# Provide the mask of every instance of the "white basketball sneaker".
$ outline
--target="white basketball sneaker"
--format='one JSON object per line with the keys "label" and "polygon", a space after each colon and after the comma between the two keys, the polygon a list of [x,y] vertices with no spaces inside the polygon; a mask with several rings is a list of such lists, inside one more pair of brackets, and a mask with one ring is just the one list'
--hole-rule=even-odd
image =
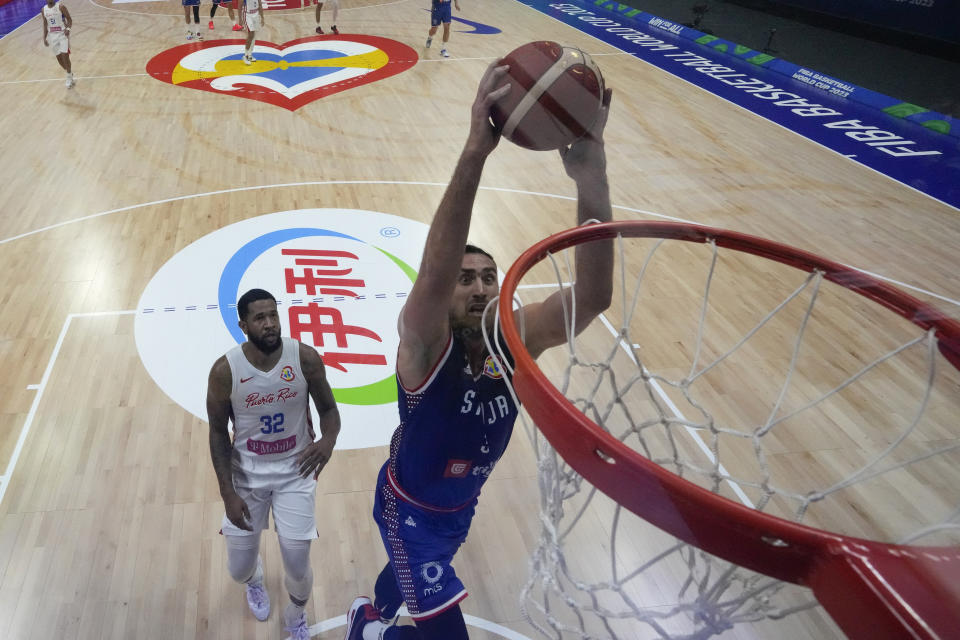
{"label": "white basketball sneaker", "polygon": [[441,55],[446,58],[450,57],[450,55],[446,48],[442,48],[444,49],[441,49]]}
{"label": "white basketball sneaker", "polygon": [[268,593],[263,583],[263,578],[262,559],[258,557],[258,563],[255,575],[260,577],[246,584],[246,598],[251,611],[259,621],[264,621],[269,617],[270,609],[270,601]]}
{"label": "white basketball sneaker", "polygon": [[432,37],[428,37],[426,40],[425,46],[426,48],[430,48],[432,43]]}

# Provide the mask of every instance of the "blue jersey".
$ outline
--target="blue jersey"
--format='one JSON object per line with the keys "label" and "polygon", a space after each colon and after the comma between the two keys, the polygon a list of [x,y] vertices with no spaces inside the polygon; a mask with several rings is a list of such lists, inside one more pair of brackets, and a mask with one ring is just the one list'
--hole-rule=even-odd
{"label": "blue jersey", "polygon": [[425,382],[417,390],[407,390],[398,382],[400,423],[392,438],[387,478],[400,498],[429,509],[452,510],[472,504],[507,446],[518,412],[504,378],[505,370],[498,356],[488,355],[481,372],[476,378],[472,375],[463,343],[451,336],[445,352]]}

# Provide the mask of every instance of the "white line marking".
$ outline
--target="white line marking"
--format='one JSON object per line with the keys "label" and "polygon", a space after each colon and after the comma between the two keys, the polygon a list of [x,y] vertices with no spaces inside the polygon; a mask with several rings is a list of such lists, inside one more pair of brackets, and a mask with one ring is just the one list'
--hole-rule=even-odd
{"label": "white line marking", "polygon": [[[183,13],[167,14],[135,11],[116,8],[99,4],[92,0],[88,0],[89,3],[101,9],[122,13],[152,18],[159,17],[183,17]],[[353,11],[371,9],[401,4],[409,1],[407,0],[394,0],[396,1],[360,7],[345,7],[340,9],[341,12]],[[285,11],[283,12],[302,11],[308,9],[308,7],[299,6],[288,9],[278,10],[269,10],[272,12]]]}
{"label": "white line marking", "polygon": [[[140,73],[136,74],[123,74],[99,76],[76,76],[76,80],[92,80],[116,78],[139,77],[149,77],[148,73]],[[35,79],[27,80],[5,81],[0,81],[0,85],[28,84],[33,83],[60,82],[64,81],[62,76],[57,78]]]}
{"label": "white line marking", "polygon": [[[501,625],[472,615],[464,614],[464,619],[467,625],[488,631],[507,640],[531,640],[530,638]],[[347,622],[346,614],[325,620],[311,626],[309,630],[311,637],[330,630],[346,626]],[[409,614],[404,604],[397,613],[401,616],[408,616]]]}
{"label": "white line marking", "polygon": [[[136,314],[135,310],[128,310],[124,311],[98,312],[68,314],[65,320],[43,375],[40,384],[34,385],[39,392],[35,396],[28,413],[5,473],[2,478],[11,478],[15,469],[25,442],[33,423],[37,409],[42,399],[44,391],[73,318],[115,315],[125,315]],[[0,487],[0,503],[1,505],[8,485],[5,481]]]}
{"label": "white line marking", "polygon": [[[0,240],[0,245],[64,226],[108,215],[161,204],[196,198],[255,190],[307,186],[322,186],[352,184],[366,184],[381,185],[446,187],[447,183],[412,181],[333,180],[335,181],[315,181],[246,187],[240,187],[175,197],[132,205],[68,220]],[[895,285],[902,286],[960,307],[960,301],[948,297],[919,287],[908,285],[882,275],[872,273],[851,265],[844,265]],[[576,197],[517,189],[479,186],[479,190],[503,193],[513,193],[565,200],[576,201]],[[613,209],[637,213],[661,219],[692,224],[699,224],[694,221],[642,209],[612,204]]]}
{"label": "white line marking", "polygon": [[36,390],[40,388],[40,385],[38,384],[31,384],[26,387],[27,390]]}
{"label": "white line marking", "polygon": [[[717,461],[709,447],[702,439],[697,431],[691,427],[685,425],[685,429],[712,464],[717,464],[719,473],[729,478],[731,475],[722,464]],[[682,420],[687,420],[679,409],[667,395],[659,383],[651,378],[650,383],[657,394],[667,405],[674,415]],[[754,504],[735,481],[727,479],[725,480],[744,505],[755,509]],[[615,337],[620,334],[607,319],[603,313],[598,317],[611,334]],[[617,341],[631,360],[636,364],[636,359],[623,339]]]}

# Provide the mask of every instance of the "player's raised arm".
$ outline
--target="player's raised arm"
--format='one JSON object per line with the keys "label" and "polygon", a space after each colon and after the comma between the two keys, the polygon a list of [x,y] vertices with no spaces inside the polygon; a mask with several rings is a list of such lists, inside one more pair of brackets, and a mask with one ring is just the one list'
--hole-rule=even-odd
{"label": "player's raised arm", "polygon": [[324,365],[320,355],[313,347],[298,342],[299,346],[301,369],[307,381],[309,393],[318,411],[321,438],[299,453],[297,461],[300,475],[306,477],[313,473],[317,477],[331,457],[341,428],[340,416],[332,391],[326,378]]}
{"label": "player's raised arm", "polygon": [[[612,219],[603,135],[609,111],[612,89],[604,91],[603,104],[596,122],[588,133],[569,147],[559,150],[567,174],[575,181],[577,189],[577,225],[593,219],[604,223]],[[612,293],[613,239],[580,244],[575,250],[575,282],[572,293],[576,303],[575,332],[579,333],[610,305]],[[548,348],[564,343],[567,339],[563,307],[565,297],[568,310],[571,300],[571,290],[554,293],[542,303],[527,305],[522,311],[526,328],[525,344],[529,353],[535,358]]]}
{"label": "player's raised arm", "polygon": [[397,366],[401,381],[410,388],[421,383],[442,352],[450,329],[448,311],[461,266],[469,230],[473,205],[486,159],[499,142],[500,134],[489,121],[490,106],[509,92],[509,85],[496,88],[508,69],[494,62],[487,69],[481,81],[471,111],[470,132],[450,182],[434,216],[426,242],[418,276],[399,318],[400,345]]}

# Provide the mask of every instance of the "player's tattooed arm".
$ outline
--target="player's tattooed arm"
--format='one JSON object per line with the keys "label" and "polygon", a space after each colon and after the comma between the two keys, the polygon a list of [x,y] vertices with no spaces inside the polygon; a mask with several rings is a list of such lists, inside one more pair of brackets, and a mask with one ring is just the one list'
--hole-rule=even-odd
{"label": "player's tattooed arm", "polygon": [[207,396],[207,409],[209,425],[209,443],[212,463],[216,474],[227,517],[238,528],[250,530],[250,514],[246,504],[236,492],[233,484],[231,460],[233,448],[228,429],[231,410],[230,397],[232,386],[232,375],[225,356],[216,361],[209,374]]}
{"label": "player's tattooed arm", "polygon": [[341,428],[339,411],[331,389],[325,375],[325,368],[319,353],[311,346],[299,343],[301,367],[308,384],[308,389],[319,414],[320,439],[303,450],[299,455],[297,461],[301,477],[308,477],[311,473],[317,477],[331,457]]}

